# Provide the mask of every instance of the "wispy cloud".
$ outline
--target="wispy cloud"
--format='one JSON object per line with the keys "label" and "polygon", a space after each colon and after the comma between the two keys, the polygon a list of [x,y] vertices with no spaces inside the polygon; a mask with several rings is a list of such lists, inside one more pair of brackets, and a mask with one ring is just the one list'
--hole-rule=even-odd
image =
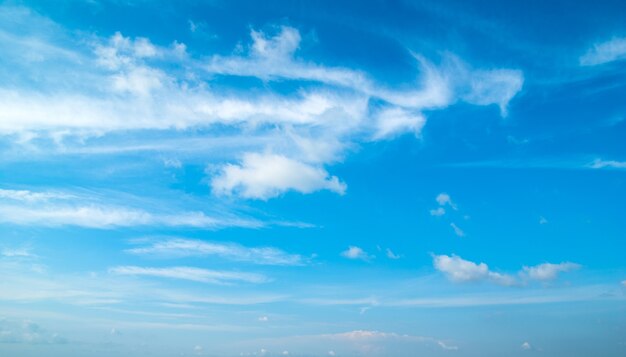
{"label": "wispy cloud", "polygon": [[626,162],[622,161],[604,160],[600,159],[596,159],[591,163],[587,166],[594,169],[602,169],[606,168],[611,169],[626,169]]}
{"label": "wispy cloud", "polygon": [[626,38],[616,37],[610,40],[596,44],[591,48],[584,55],[580,57],[580,64],[583,66],[592,66],[599,65],[615,61],[626,59]]}
{"label": "wispy cloud", "polygon": [[264,275],[253,273],[222,271],[211,270],[191,267],[175,267],[159,268],[131,266],[119,266],[108,269],[110,273],[119,275],[142,276],[146,276],[175,279],[186,280],[198,282],[220,284],[236,282],[257,283],[264,283],[270,281]]}
{"label": "wispy cloud", "polygon": [[0,223],[20,225],[61,226],[67,225],[91,228],[108,229],[119,227],[146,226],[159,226],[213,228],[232,226],[255,228],[262,227],[263,223],[253,219],[240,218],[235,215],[218,217],[210,216],[201,211],[151,211],[137,207],[142,205],[124,206],[119,204],[104,201],[96,194],[74,194],[51,191],[7,190],[0,190]]}
{"label": "wispy cloud", "polygon": [[[451,54],[444,54],[441,63],[436,64],[420,55],[413,55],[420,74],[416,86],[399,89],[380,84],[369,74],[358,69],[335,67],[306,60],[297,55],[304,38],[296,27],[276,26],[267,31],[251,30],[249,43],[243,50],[231,55],[206,54],[197,58],[181,42],[159,45],[144,37],[129,37],[119,32],[106,39],[92,34],[72,33],[29,11],[18,12],[13,22],[33,28],[28,39],[14,29],[11,40],[25,46],[34,39],[58,51],[40,51],[43,63],[55,59],[54,65],[37,66],[37,77],[55,79],[42,82],[36,89],[28,85],[0,86],[0,134],[10,139],[19,147],[29,145],[62,154],[80,151],[109,152],[154,148],[153,142],[144,143],[146,131],[159,132],[165,141],[181,132],[202,129],[204,133],[213,133],[215,128],[226,128],[247,138],[219,151],[223,156],[216,159],[215,170],[208,170],[214,194],[266,200],[290,191],[305,193],[327,190],[343,194],[347,184],[327,171],[327,165],[342,160],[348,153],[347,148],[372,140],[389,140],[407,133],[419,136],[427,120],[425,111],[446,108],[459,101],[481,106],[497,105],[505,116],[510,100],[520,91],[524,81],[522,71],[511,69],[477,69]],[[268,87],[259,91],[247,91],[241,88],[218,90],[208,84],[217,76],[249,76],[265,81],[292,81],[298,83],[300,90],[291,93],[277,92]],[[94,147],[97,138],[111,137],[122,131],[133,145],[109,143],[109,148]],[[19,50],[7,53],[14,68],[7,68],[28,77],[33,68],[17,60]],[[179,144],[163,150],[205,150],[205,146]],[[50,41],[51,32],[63,37],[64,41]],[[46,22],[46,32],[30,24]],[[0,37],[0,44],[7,44],[7,37]],[[57,76],[70,70],[73,76]],[[276,170],[268,176],[268,167]],[[371,106],[372,99],[381,105]]]}
{"label": "wispy cloud", "polygon": [[219,243],[179,238],[175,238],[155,242],[147,246],[127,249],[126,252],[137,255],[150,255],[168,258],[177,258],[195,256],[208,256],[213,255],[222,257],[226,259],[264,265],[302,265],[306,264],[307,260],[301,256],[296,254],[290,254],[277,248],[269,247],[247,247],[232,243]]}
{"label": "wispy cloud", "polygon": [[452,227],[455,234],[460,237],[464,237],[465,236],[465,232],[453,222],[449,224]]}

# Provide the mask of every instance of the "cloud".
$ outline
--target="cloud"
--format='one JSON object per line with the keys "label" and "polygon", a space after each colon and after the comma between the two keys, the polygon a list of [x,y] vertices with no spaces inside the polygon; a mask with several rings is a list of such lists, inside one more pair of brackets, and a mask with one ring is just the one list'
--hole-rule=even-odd
{"label": "cloud", "polygon": [[0,199],[8,199],[17,201],[32,202],[39,202],[52,200],[57,199],[66,199],[74,197],[74,196],[68,194],[57,192],[35,192],[27,190],[18,190],[0,189]]}
{"label": "cloud", "polygon": [[412,113],[406,110],[399,108],[384,109],[378,114],[376,119],[375,130],[373,137],[374,140],[391,139],[397,136],[408,132],[413,133],[417,138],[420,134],[422,129],[426,122],[424,116],[419,113]]}
{"label": "cloud", "polygon": [[594,169],[602,169],[606,168],[613,169],[626,169],[626,162],[616,161],[607,161],[599,159],[597,159],[587,166]]}
{"label": "cloud", "polygon": [[450,223],[450,225],[453,229],[455,234],[460,237],[464,237],[465,235],[464,231],[460,228],[454,223]]}
{"label": "cloud", "polygon": [[396,254],[389,248],[387,248],[386,251],[386,256],[390,259],[396,260],[401,258],[401,256]]}
{"label": "cloud", "polygon": [[155,242],[147,246],[139,247],[125,250],[128,253],[139,255],[149,255],[174,258],[215,255],[227,259],[263,265],[303,265],[307,262],[302,256],[295,254],[289,254],[282,250],[271,247],[247,247],[232,243],[219,243],[179,238],[175,238]]}
{"label": "cloud", "polygon": [[268,317],[266,316],[260,316],[258,319],[258,321],[263,322],[265,322],[269,321]]}
{"label": "cloud", "polygon": [[539,220],[539,224],[543,225],[548,223],[548,220],[542,216],[540,216]]}
{"label": "cloud", "polygon": [[231,195],[237,193],[240,197],[265,200],[278,196],[285,192],[292,190],[302,193],[309,193],[321,190],[328,190],[344,195],[346,188],[346,184],[342,182],[335,176],[330,176],[322,167],[315,167],[280,155],[270,154],[249,153],[244,156],[240,165],[228,164],[222,167],[220,173],[212,179],[211,186],[214,193],[220,195]]}
{"label": "cloud", "polygon": [[[483,263],[475,263],[471,261],[465,260],[458,256],[454,255],[450,256],[444,255],[433,255],[433,264],[436,269],[444,274],[449,280],[460,283],[485,281],[504,286],[520,285],[524,282],[517,280],[513,275],[498,273],[490,270],[487,264]],[[558,264],[546,263],[531,267],[525,266],[521,269],[517,275],[524,280],[547,281],[555,280],[559,273],[572,271],[580,268],[579,264],[567,262]]]}
{"label": "cloud", "polygon": [[[208,171],[213,192],[217,195],[267,200],[292,190],[305,194],[326,190],[342,194],[346,191],[346,183],[326,170],[328,165],[342,161],[352,148],[370,140],[390,140],[408,132],[418,137],[427,121],[427,111],[447,108],[458,101],[478,105],[497,105],[504,116],[509,102],[521,89],[524,75],[515,69],[477,69],[446,52],[437,64],[415,53],[414,58],[420,74],[412,87],[396,88],[378,83],[371,75],[357,68],[344,68],[310,61],[298,55],[304,37],[297,28],[286,26],[267,27],[267,31],[252,29],[245,50],[229,55],[219,55],[186,50],[186,45],[176,42],[159,46],[146,37],[128,37],[119,32],[108,38],[86,33],[70,31],[28,11],[21,11],[8,37],[0,37],[0,47],[26,49],[35,38],[39,44],[28,53],[41,56],[43,65],[34,66],[20,59],[25,50],[8,51],[7,73],[16,73],[17,78],[29,78],[35,75],[42,80],[36,88],[25,84],[0,87],[0,135],[10,141],[16,153],[23,155],[25,145],[42,155],[98,152],[104,155],[156,147],[147,132],[156,133],[165,141],[177,139],[176,145],[160,145],[162,150],[184,150],[195,153],[219,169]],[[286,92],[273,90],[272,86],[251,90],[214,79],[218,76],[248,76],[264,81],[288,81],[297,85],[298,90]],[[18,29],[45,22],[45,31],[32,30],[27,39]],[[223,145],[218,139],[227,130],[237,138]],[[199,141],[210,141],[215,149],[209,153],[206,149],[207,144],[195,145]],[[108,151],[97,147],[102,140],[108,144]],[[117,138],[118,133],[124,133],[124,141]]]}
{"label": "cloud", "polygon": [[545,281],[550,281],[556,279],[559,273],[568,272],[579,269],[580,265],[575,263],[567,262],[557,264],[545,263],[530,267],[526,266],[523,267],[523,275],[532,280]]}
{"label": "cloud", "polygon": [[456,204],[452,202],[450,195],[446,193],[439,193],[436,198],[436,202],[442,207],[447,205],[456,210],[457,208]]}
{"label": "cloud", "polygon": [[69,342],[65,338],[55,333],[51,333],[37,324],[27,320],[12,320],[0,317],[0,343],[40,344],[63,344]]}
{"label": "cloud", "polygon": [[435,269],[441,272],[450,280],[454,282],[468,282],[487,281],[495,283],[499,285],[508,286],[516,284],[515,280],[512,276],[491,271],[485,263],[481,263],[477,264],[473,262],[465,260],[455,255],[450,256],[444,255],[433,255],[433,262]]}
{"label": "cloud", "polygon": [[256,283],[254,284],[269,282],[268,278],[261,274],[210,270],[191,267],[178,267],[158,268],[131,266],[117,266],[109,269],[110,273],[118,275],[143,276],[147,276],[165,278],[186,280],[205,283],[221,284],[235,282]]}
{"label": "cloud", "polygon": [[373,258],[373,256],[371,256],[361,248],[356,246],[349,246],[347,250],[341,252],[341,256],[342,256],[349,259],[358,260],[362,260],[367,261]]}
{"label": "cloud", "polygon": [[446,212],[444,208],[443,207],[439,207],[435,209],[431,209],[430,212],[431,216],[441,216],[445,215]]}
{"label": "cloud", "polygon": [[532,348],[532,347],[529,342],[524,342],[523,344],[522,342],[521,349],[524,350],[531,350]]}
{"label": "cloud", "polygon": [[442,341],[441,341],[431,337],[417,336],[404,334],[400,334],[393,332],[385,332],[373,330],[355,330],[353,331],[324,335],[324,337],[334,340],[339,340],[354,343],[371,343],[388,341],[422,343],[433,343],[445,350],[457,350],[459,347],[448,345]]}
{"label": "cloud", "polygon": [[621,283],[622,286],[626,287],[626,280],[623,280]]}
{"label": "cloud", "polygon": [[596,44],[586,52],[587,53],[580,57],[579,61],[581,66],[592,66],[599,65],[615,61],[626,59],[626,38],[617,38],[617,37],[607,41]]}
{"label": "cloud", "polygon": [[0,205],[0,223],[30,226],[75,226],[102,229],[111,229],[119,227],[148,226],[190,227],[203,228],[217,228],[229,226],[235,226],[255,228],[259,228],[262,224],[253,220],[237,219],[222,219],[208,216],[202,212],[185,212],[170,214],[153,213],[139,209],[118,206],[93,204],[84,206],[58,205],[53,205],[38,207],[28,207],[12,205]]}
{"label": "cloud", "polygon": [[32,258],[37,256],[31,253],[31,249],[29,248],[21,247],[23,248],[6,248],[1,251],[0,254],[1,255],[5,257],[12,258]]}
{"label": "cloud", "polygon": [[[159,226],[182,227],[215,228],[230,226],[257,228],[264,224],[252,219],[245,219],[234,216],[228,217],[212,217],[201,211],[182,211],[176,212],[150,211],[134,206],[141,206],[141,202],[130,207],[108,202],[103,202],[98,194],[86,194],[78,193],[74,194],[51,191],[38,192],[26,190],[0,190],[0,223],[21,225],[47,226],[52,227],[69,225],[89,228],[108,229],[119,227],[146,226]],[[128,201],[141,199],[125,195],[124,199]]]}

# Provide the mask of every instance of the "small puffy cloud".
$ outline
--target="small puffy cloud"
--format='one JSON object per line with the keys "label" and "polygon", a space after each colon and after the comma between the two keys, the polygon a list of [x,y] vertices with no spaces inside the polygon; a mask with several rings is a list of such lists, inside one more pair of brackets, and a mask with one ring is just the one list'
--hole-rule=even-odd
{"label": "small puffy cloud", "polygon": [[522,342],[521,349],[524,350],[531,350],[532,348],[532,347],[529,342],[524,342],[523,344]]}
{"label": "small puffy cloud", "polygon": [[335,356],[336,354],[333,350],[329,350],[331,351],[328,351],[328,355],[331,356]]}
{"label": "small puffy cloud", "polygon": [[436,196],[436,201],[440,206],[444,206],[448,205],[454,209],[456,210],[457,209],[456,205],[452,202],[450,195],[449,195],[446,193],[441,193]]}
{"label": "small puffy cloud", "polygon": [[489,281],[499,285],[508,286],[516,284],[514,277],[508,275],[490,271],[486,263],[475,263],[461,258],[461,257],[454,255],[450,256],[444,255],[433,255],[433,263],[435,268],[446,276],[450,280],[455,282]]}
{"label": "small puffy cloud", "polygon": [[342,182],[335,176],[331,176],[323,168],[310,165],[276,154],[267,154],[249,153],[244,156],[240,165],[227,164],[223,166],[220,173],[212,179],[211,186],[214,193],[218,195],[231,195],[236,194],[244,198],[248,198],[266,200],[280,195],[291,190],[306,194],[321,190],[328,190],[344,195],[346,188],[346,184]]}
{"label": "small puffy cloud", "polygon": [[596,159],[591,163],[587,166],[594,169],[602,169],[606,168],[611,169],[626,169],[626,162],[620,161],[606,160]]}
{"label": "small puffy cloud", "polygon": [[585,66],[593,66],[626,59],[626,38],[614,38],[608,41],[596,44],[591,48],[582,56],[580,58],[580,65]]}
{"label": "small puffy cloud", "polygon": [[386,251],[386,256],[390,259],[396,260],[401,258],[401,256],[397,254],[396,254],[389,248],[387,248]]}
{"label": "small puffy cloud", "polygon": [[260,316],[258,319],[258,321],[263,322],[268,322],[269,320],[270,319],[266,316]]}
{"label": "small puffy cloud", "polygon": [[285,356],[289,355],[289,352],[286,350],[284,350],[281,354]]}
{"label": "small puffy cloud", "polygon": [[349,246],[347,250],[341,252],[341,256],[346,257],[344,258],[359,260],[364,260],[366,261],[371,259],[372,257],[366,252],[361,248],[356,246]]}
{"label": "small puffy cloud", "polygon": [[530,267],[526,266],[523,267],[523,274],[527,277],[532,280],[545,281],[550,281],[556,279],[559,273],[572,271],[580,268],[579,264],[568,262],[558,263],[560,264],[545,263]]}
{"label": "small puffy cloud", "polygon": [[160,268],[129,266],[119,266],[108,269],[110,273],[119,275],[138,276],[145,276],[186,280],[198,282],[221,284],[236,282],[257,283],[264,283],[270,280],[264,275],[253,273],[222,271],[211,270],[191,267],[174,267]]}
{"label": "small puffy cloud", "polygon": [[430,212],[431,216],[441,216],[445,215],[446,212],[444,208],[443,207],[439,207],[435,209],[431,209]]}
{"label": "small puffy cloud", "polygon": [[454,223],[451,223],[450,225],[453,229],[455,234],[460,237],[464,237],[465,235],[464,231],[460,228]]}

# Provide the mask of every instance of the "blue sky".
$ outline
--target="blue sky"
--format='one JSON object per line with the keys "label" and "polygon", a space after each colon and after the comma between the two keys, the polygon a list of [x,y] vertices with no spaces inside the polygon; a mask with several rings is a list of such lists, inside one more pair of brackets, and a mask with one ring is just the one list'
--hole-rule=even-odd
{"label": "blue sky", "polygon": [[224,1],[4,1],[0,10],[0,354],[10,356],[621,356],[626,355],[626,227],[626,8],[623,2],[501,1],[280,2]]}

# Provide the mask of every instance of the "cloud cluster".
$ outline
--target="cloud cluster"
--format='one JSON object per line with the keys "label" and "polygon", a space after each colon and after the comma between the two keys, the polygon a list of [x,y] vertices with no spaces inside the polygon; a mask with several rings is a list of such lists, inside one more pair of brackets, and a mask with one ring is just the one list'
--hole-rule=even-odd
{"label": "cloud cluster", "polygon": [[[0,45],[27,47],[35,38],[41,48],[37,71],[56,80],[43,82],[36,87],[26,85],[0,86],[0,136],[14,145],[49,149],[56,154],[89,149],[95,139],[122,132],[137,142],[128,150],[146,147],[141,144],[145,131],[159,131],[164,138],[176,136],[181,132],[201,129],[211,137],[219,137],[222,128],[241,136],[237,143],[221,150],[223,158],[206,157],[212,168],[209,172],[212,191],[217,195],[266,200],[290,191],[310,193],[325,189],[343,195],[347,184],[327,171],[328,165],[343,159],[348,148],[363,142],[392,139],[407,132],[418,137],[427,122],[426,111],[445,108],[459,101],[481,106],[496,105],[505,116],[509,101],[520,91],[523,84],[522,72],[511,69],[476,69],[451,54],[444,54],[439,64],[415,54],[415,63],[421,72],[414,87],[399,89],[379,84],[375,78],[359,69],[345,68],[308,61],[298,56],[303,38],[297,28],[285,26],[271,28],[267,31],[251,30],[249,43],[240,51],[227,55],[208,53],[195,57],[188,53],[185,45],[174,41],[167,45],[159,45],[144,37],[130,38],[118,32],[107,38],[72,34],[38,15],[4,6],[2,12],[10,13],[16,23],[23,23],[33,29],[27,38],[14,29],[4,29],[9,35],[0,38]],[[261,81],[290,81],[297,89],[287,93],[275,91],[268,87],[254,91],[220,82],[214,86],[212,81],[217,77],[243,77],[255,78]],[[18,60],[18,51],[7,53],[9,63],[24,77],[28,77],[36,67]],[[55,73],[72,73],[60,78]],[[117,150],[123,150],[125,143],[120,142]]]}
{"label": "cloud cluster", "polygon": [[557,264],[545,263],[534,266],[524,266],[517,276],[495,272],[489,269],[488,265],[482,262],[477,263],[463,259],[455,255],[433,255],[433,264],[435,268],[446,276],[449,280],[460,283],[469,282],[489,282],[504,286],[520,285],[527,281],[537,281],[546,282],[555,280],[559,274],[572,271],[580,268],[579,264],[569,262],[565,262]]}

